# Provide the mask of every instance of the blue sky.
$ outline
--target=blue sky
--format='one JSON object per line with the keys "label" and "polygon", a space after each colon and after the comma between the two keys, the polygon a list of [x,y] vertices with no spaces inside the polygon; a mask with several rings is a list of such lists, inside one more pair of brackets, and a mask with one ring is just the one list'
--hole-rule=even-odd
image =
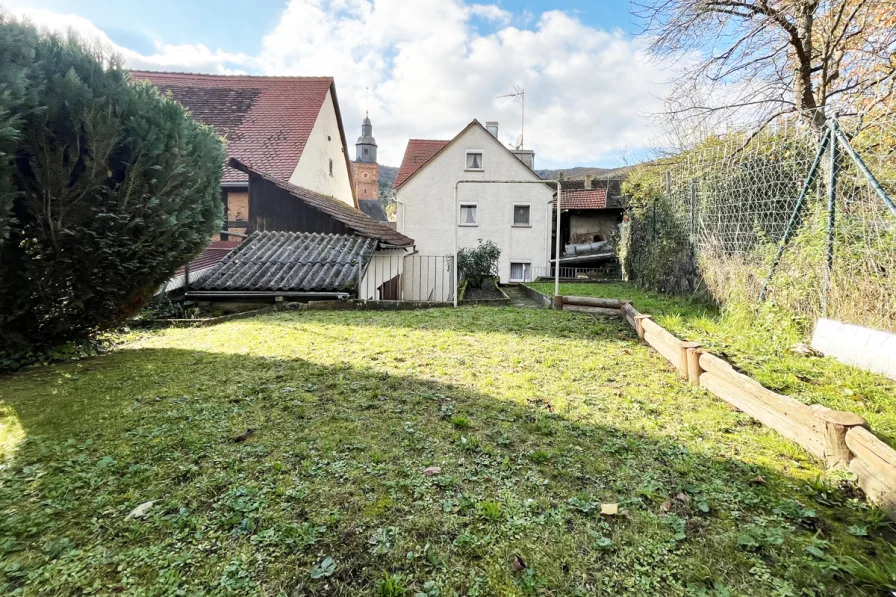
{"label": "blue sky", "polygon": [[449,138],[473,118],[502,121],[502,140],[512,142],[519,133],[519,106],[495,97],[519,84],[527,89],[526,145],[536,150],[536,167],[568,167],[576,165],[617,166],[644,156],[661,134],[648,118],[669,79],[668,69],[647,59],[628,0],[501,1],[425,0],[261,0],[252,2],[232,0],[0,0],[13,12],[55,30],[70,26],[86,37],[97,37],[122,55],[132,68],[235,74],[334,75],[348,135],[353,137],[368,100],[383,163],[397,166],[408,138]]}

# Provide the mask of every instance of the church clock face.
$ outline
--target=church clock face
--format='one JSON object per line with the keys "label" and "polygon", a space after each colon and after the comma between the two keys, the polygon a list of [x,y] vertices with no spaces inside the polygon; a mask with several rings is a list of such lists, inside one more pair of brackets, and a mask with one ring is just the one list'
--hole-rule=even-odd
{"label": "church clock face", "polygon": [[362,175],[362,176],[364,179],[368,179],[369,177],[369,173],[365,172]]}

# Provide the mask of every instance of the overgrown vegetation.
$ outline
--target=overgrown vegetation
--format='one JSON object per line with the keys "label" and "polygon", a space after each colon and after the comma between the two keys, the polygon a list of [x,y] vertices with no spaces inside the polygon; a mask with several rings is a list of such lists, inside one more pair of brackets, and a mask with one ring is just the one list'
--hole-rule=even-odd
{"label": "overgrown vegetation", "polygon": [[[822,404],[835,409],[854,412],[865,418],[878,436],[896,447],[896,384],[880,376],[840,363],[834,359],[794,352],[793,348],[804,341],[804,326],[779,308],[769,305],[760,310],[729,308],[721,311],[710,303],[691,297],[675,297],[633,287],[628,284],[577,284],[561,284],[560,294],[628,299],[643,313],[652,315],[657,322],[682,339],[699,342],[708,350],[723,357],[768,388],[808,404]],[[553,295],[553,284],[540,283],[531,285],[547,295]]]}
{"label": "overgrown vegetation", "polygon": [[465,308],[410,312],[282,313],[203,329],[173,329],[134,338],[124,348],[98,359],[40,369],[0,379],[0,538],[0,592],[7,594],[65,593],[295,595],[873,595],[892,583],[892,529],[878,510],[869,507],[842,478],[825,472],[799,448],[680,379],[662,358],[650,352],[623,322],[571,313],[507,308]]}
{"label": "overgrown vegetation", "polygon": [[[797,202],[820,144],[816,137],[798,122],[756,131],[754,136],[738,133],[711,138],[678,155],[634,168],[622,189],[631,199],[631,222],[624,226],[617,248],[625,277],[643,288],[708,297],[725,308],[741,311],[754,308],[774,263],[779,244],[788,232],[790,240],[767,288],[766,300],[809,334],[816,318],[825,316],[858,325],[896,331],[896,276],[896,221],[867,179],[841,151],[837,171],[834,240],[830,282],[826,279],[827,209],[827,179],[822,168],[817,171],[802,203]],[[892,121],[882,121],[878,127],[865,129],[852,139],[890,194],[896,195],[892,177],[896,142]]]}
{"label": "overgrown vegetation", "polygon": [[501,252],[498,246],[492,241],[479,239],[476,248],[463,248],[458,251],[458,267],[460,274],[472,288],[481,288],[484,279],[498,276],[498,263]]}
{"label": "overgrown vegetation", "polygon": [[0,369],[15,366],[25,359],[64,343],[86,339],[96,331],[117,324],[139,310],[162,282],[206,244],[224,216],[218,191],[224,147],[211,129],[194,122],[180,105],[162,97],[150,86],[131,84],[117,59],[75,38],[37,32],[33,27],[0,15],[0,239]]}

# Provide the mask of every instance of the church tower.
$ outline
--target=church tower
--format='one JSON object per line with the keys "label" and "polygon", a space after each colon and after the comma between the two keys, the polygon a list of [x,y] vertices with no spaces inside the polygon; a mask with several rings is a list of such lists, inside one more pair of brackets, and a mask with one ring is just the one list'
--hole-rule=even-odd
{"label": "church tower", "polygon": [[378,176],[379,172],[379,167],[377,163],[377,145],[372,134],[372,126],[369,116],[365,115],[362,125],[362,133],[356,144],[356,160],[354,164],[354,177],[356,196],[359,201],[366,200],[378,200],[379,196]]}

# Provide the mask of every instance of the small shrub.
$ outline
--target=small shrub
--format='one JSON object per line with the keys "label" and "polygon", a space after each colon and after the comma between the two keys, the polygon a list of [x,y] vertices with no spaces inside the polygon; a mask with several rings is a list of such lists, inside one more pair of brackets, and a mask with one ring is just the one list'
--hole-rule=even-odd
{"label": "small shrub", "polygon": [[479,239],[477,248],[463,248],[458,253],[458,267],[460,274],[472,288],[481,288],[483,281],[487,278],[498,276],[498,263],[501,252],[497,245],[493,241]]}

